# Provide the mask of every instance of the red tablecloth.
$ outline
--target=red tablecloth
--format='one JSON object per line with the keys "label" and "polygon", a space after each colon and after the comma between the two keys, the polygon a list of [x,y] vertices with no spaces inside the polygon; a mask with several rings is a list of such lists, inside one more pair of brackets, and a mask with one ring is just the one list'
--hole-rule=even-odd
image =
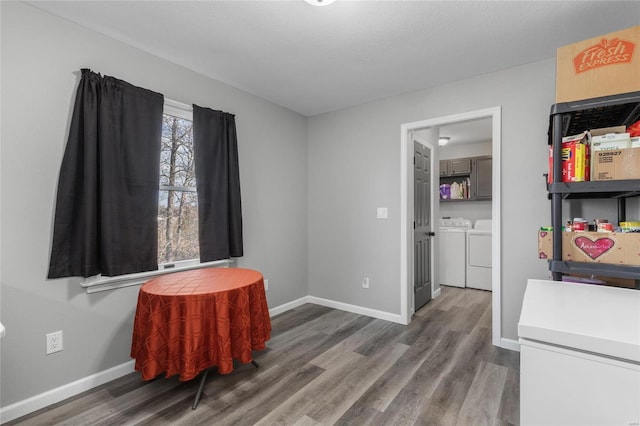
{"label": "red tablecloth", "polygon": [[233,358],[247,364],[252,361],[252,351],[265,349],[265,342],[270,339],[271,326],[262,275],[257,271],[234,268],[206,268],[163,275],[142,285],[140,289],[134,323],[131,352],[131,357],[136,359],[135,369],[141,372],[143,380],[149,380],[164,372],[167,378],[179,373],[179,380],[190,380],[209,367],[217,366],[220,373],[224,374],[233,371]]}

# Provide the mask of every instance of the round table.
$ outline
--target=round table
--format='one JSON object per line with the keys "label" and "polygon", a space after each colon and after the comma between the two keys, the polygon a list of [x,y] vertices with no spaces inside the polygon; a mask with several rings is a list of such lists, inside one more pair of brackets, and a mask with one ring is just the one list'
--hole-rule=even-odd
{"label": "round table", "polygon": [[216,365],[221,375],[233,371],[233,359],[246,363],[253,362],[252,351],[265,349],[265,343],[270,337],[271,327],[262,274],[254,270],[235,268],[205,268],[162,275],[147,282],[140,287],[135,317],[130,357],[135,358],[135,369],[140,372],[145,381],[164,373],[167,378],[179,374],[179,380],[190,380],[206,369]]}

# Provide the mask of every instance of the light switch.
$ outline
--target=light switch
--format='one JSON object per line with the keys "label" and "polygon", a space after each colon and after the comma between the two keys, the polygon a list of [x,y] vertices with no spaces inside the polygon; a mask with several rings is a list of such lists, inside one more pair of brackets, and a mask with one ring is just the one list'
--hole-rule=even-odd
{"label": "light switch", "polygon": [[380,219],[387,219],[388,217],[388,208],[384,207],[381,207],[377,208],[377,218]]}

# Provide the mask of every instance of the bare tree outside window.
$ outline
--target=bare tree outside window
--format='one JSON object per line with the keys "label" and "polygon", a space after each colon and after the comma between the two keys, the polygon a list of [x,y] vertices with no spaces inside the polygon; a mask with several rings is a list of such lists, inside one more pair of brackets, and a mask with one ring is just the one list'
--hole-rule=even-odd
{"label": "bare tree outside window", "polygon": [[199,258],[198,231],[198,214],[194,162],[194,155],[192,121],[165,114],[163,117],[160,166],[160,179],[158,217],[158,264]]}

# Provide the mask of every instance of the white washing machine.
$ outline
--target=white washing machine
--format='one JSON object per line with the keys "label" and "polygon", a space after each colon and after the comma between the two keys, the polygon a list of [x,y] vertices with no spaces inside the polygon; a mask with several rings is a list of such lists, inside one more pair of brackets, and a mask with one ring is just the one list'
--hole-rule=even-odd
{"label": "white washing machine", "polygon": [[476,221],[474,228],[467,231],[467,252],[466,283],[467,287],[492,291],[492,219],[482,219]]}
{"label": "white washing machine", "polygon": [[466,287],[466,272],[465,268],[466,260],[466,249],[467,231],[472,228],[472,224],[470,220],[462,218],[442,218],[440,222],[439,254],[440,254],[439,269],[440,284],[445,286]]}

